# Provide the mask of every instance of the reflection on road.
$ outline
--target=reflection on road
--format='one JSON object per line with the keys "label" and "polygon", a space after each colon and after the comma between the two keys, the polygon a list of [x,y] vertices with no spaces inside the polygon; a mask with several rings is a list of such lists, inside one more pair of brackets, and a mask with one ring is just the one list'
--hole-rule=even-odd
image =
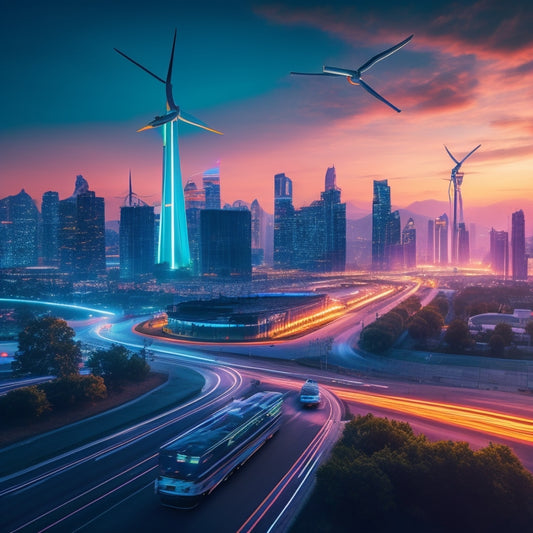
{"label": "reflection on road", "polygon": [[484,432],[488,434],[511,439],[522,442],[533,443],[533,419],[467,406],[389,396],[385,396],[332,387],[328,388],[342,400],[366,404],[416,416],[460,427]]}

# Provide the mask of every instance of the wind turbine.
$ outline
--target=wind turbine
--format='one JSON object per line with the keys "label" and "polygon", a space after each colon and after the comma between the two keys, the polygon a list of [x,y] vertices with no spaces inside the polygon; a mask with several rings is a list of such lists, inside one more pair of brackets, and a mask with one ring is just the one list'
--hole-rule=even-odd
{"label": "wind turbine", "polygon": [[161,207],[157,256],[157,263],[165,266],[170,270],[176,270],[190,267],[191,263],[184,199],[179,153],[178,132],[178,122],[185,122],[194,126],[219,134],[220,132],[211,128],[201,121],[184,112],[174,101],[171,81],[177,30],[175,30],[166,79],[160,77],[116,48],[115,51],[165,85],[166,99],[166,113],[156,117],[139,131],[155,128],[162,127],[163,147],[162,184]]}
{"label": "wind turbine", "polygon": [[197,127],[222,135],[222,133],[216,130],[211,128],[206,124],[198,119],[180,109],[180,107],[176,105],[173,97],[171,80],[172,74],[174,54],[177,30],[175,30],[173,41],[172,50],[167,73],[166,79],[163,79],[155,74],[145,67],[116,48],[113,49],[118,53],[165,85],[166,97],[166,111],[165,115],[157,116],[145,126],[136,131],[138,132],[158,127],[173,121],[182,121]]}
{"label": "wind turbine", "polygon": [[459,222],[463,224],[463,208],[461,190],[464,174],[459,172],[462,165],[481,145],[480,143],[479,145],[469,152],[462,160],[458,161],[449,150],[445,144],[444,146],[450,158],[457,164],[452,168],[448,191],[450,207],[451,210],[451,204],[452,184],[453,186],[453,218],[452,241],[452,250],[451,257],[452,263],[456,263],[457,259],[457,234],[458,230],[457,215],[457,205],[459,200],[459,210],[460,208]]}
{"label": "wind turbine", "polygon": [[404,40],[390,48],[374,56],[356,70],[352,70],[329,66],[323,66],[323,72],[319,73],[291,72],[292,75],[321,76],[341,76],[346,78],[351,85],[359,85],[372,95],[399,113],[402,111],[387,100],[378,93],[364,81],[362,80],[361,75],[375,64],[391,55],[407,44],[413,38],[414,33]]}

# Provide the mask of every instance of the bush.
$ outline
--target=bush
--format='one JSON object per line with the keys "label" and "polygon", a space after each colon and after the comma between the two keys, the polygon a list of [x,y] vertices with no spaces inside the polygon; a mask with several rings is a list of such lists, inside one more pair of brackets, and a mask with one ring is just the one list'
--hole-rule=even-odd
{"label": "bush", "polygon": [[50,410],[50,404],[44,392],[36,386],[30,386],[9,391],[6,395],[0,398],[0,416],[5,420],[11,423],[21,421],[35,420]]}
{"label": "bush", "polygon": [[102,377],[90,375],[85,376],[77,375],[73,375],[63,378],[59,378],[41,385],[40,387],[45,393],[54,410],[58,410],[65,409],[85,401],[95,401],[107,397],[107,390]]}

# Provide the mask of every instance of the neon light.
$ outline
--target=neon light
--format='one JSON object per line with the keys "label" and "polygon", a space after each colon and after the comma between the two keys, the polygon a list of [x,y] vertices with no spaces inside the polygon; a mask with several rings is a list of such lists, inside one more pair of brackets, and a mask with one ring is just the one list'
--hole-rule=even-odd
{"label": "neon light", "polygon": [[53,307],[68,308],[72,309],[88,311],[110,316],[115,316],[115,313],[108,311],[71,304],[65,304],[53,302],[45,301],[41,301],[21,299],[0,298],[0,302],[19,303],[30,304],[45,305]]}

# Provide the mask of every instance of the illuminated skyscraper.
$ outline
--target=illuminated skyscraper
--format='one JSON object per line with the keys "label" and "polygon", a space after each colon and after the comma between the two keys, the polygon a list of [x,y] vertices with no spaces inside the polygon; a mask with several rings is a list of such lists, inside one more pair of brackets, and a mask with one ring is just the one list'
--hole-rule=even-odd
{"label": "illuminated skyscraper", "polygon": [[207,170],[203,174],[203,188],[205,192],[205,209],[221,209],[220,184],[220,170],[218,166]]}
{"label": "illuminated skyscraper", "polygon": [[459,222],[457,230],[457,263],[460,265],[468,265],[470,261],[470,254],[469,233],[464,222]]}
{"label": "illuminated skyscraper", "polygon": [[248,209],[206,209],[201,211],[201,275],[235,279],[240,278],[249,279],[252,273],[251,256],[251,215]]}
{"label": "illuminated skyscraper", "polygon": [[445,213],[435,219],[435,264],[445,265],[448,264],[448,215]]}
{"label": "illuminated skyscraper", "polygon": [[20,193],[10,196],[0,200],[0,267],[4,268],[15,267],[36,266],[38,261],[38,232],[39,212],[32,198],[22,189]]}
{"label": "illuminated skyscraper", "polygon": [[495,274],[500,275],[507,279],[508,275],[509,259],[509,253],[508,232],[504,231],[497,231],[492,228],[490,232],[490,257],[492,270]]}
{"label": "illuminated skyscraper", "polygon": [[58,242],[59,220],[59,196],[57,192],[50,191],[43,193],[41,206],[42,222],[42,259],[44,265],[57,266],[59,263],[59,246]]}
{"label": "illuminated skyscraper", "polygon": [[409,219],[402,232],[403,263],[405,268],[410,269],[416,267],[416,230],[413,218],[409,218]]}
{"label": "illuminated skyscraper", "polygon": [[426,262],[429,264],[433,264],[435,261],[435,246],[434,242],[435,242],[434,220],[428,219],[427,236],[427,247]]}
{"label": "illuminated skyscraper", "polygon": [[293,265],[294,223],[294,208],[292,202],[292,181],[283,173],[275,174],[274,181],[275,190],[274,193],[274,249],[273,254],[274,268],[281,269],[290,269]]}
{"label": "illuminated skyscraper", "polygon": [[387,229],[390,222],[391,208],[391,202],[390,189],[387,180],[374,180],[373,185],[372,224],[372,270],[385,270],[389,267],[386,254],[387,236]]}
{"label": "illuminated skyscraper", "polygon": [[512,280],[523,281],[527,280],[528,274],[528,257],[525,251],[525,219],[523,211],[520,210],[512,214],[512,229],[511,242],[512,264]]}
{"label": "illuminated skyscraper", "polygon": [[120,279],[134,280],[153,273],[155,261],[154,250],[154,207],[148,205],[132,192],[130,174],[130,191],[125,203],[120,210],[120,225],[119,232],[120,254]]}

